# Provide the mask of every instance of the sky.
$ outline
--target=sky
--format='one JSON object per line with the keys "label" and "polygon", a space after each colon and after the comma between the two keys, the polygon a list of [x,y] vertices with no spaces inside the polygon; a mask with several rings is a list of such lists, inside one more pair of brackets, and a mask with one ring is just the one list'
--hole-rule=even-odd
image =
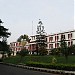
{"label": "sky", "polygon": [[41,20],[42,21],[45,28],[45,32],[48,34],[50,34],[66,31],[75,29],[74,28],[74,2],[75,0],[0,0],[0,18],[4,23],[2,25],[10,30],[8,31],[11,32],[11,36],[8,39],[8,43],[13,42],[14,42],[18,39],[20,35],[26,34],[30,36],[32,35],[32,31],[34,36],[36,34],[37,26],[40,18]]}

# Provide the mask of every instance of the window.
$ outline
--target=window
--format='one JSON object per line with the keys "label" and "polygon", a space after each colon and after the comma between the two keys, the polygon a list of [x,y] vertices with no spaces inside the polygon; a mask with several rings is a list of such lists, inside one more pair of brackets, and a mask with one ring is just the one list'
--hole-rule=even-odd
{"label": "window", "polygon": [[14,45],[15,47],[15,42]]}
{"label": "window", "polygon": [[53,48],[53,44],[51,44],[51,48]]}
{"label": "window", "polygon": [[35,41],[35,37],[34,35],[34,39]]}
{"label": "window", "polygon": [[55,47],[56,49],[57,45],[55,42]]}
{"label": "window", "polygon": [[64,40],[65,39],[65,35],[63,35]]}
{"label": "window", "polygon": [[71,39],[72,37],[72,32],[71,34]]}
{"label": "window", "polygon": [[59,48],[59,43],[57,43],[57,48]]}
{"label": "window", "polygon": [[32,39],[33,41],[33,36]]}
{"label": "window", "polygon": [[59,40],[59,36],[57,36],[57,42]]}
{"label": "window", "polygon": [[65,35],[63,33],[61,36],[61,39],[65,39]]}
{"label": "window", "polygon": [[14,49],[17,51],[17,48]]}
{"label": "window", "polygon": [[20,48],[17,49],[20,50]]}
{"label": "window", "polygon": [[55,43],[55,48],[59,48],[59,43]]}
{"label": "window", "polygon": [[49,44],[49,47],[50,49],[53,48],[53,44]]}
{"label": "window", "polygon": [[56,35],[55,37],[55,42],[56,40]]}
{"label": "window", "polygon": [[68,34],[68,39],[70,39],[70,34]]}
{"label": "window", "polygon": [[47,43],[47,39],[46,37],[46,41]]}
{"label": "window", "polygon": [[55,41],[58,41],[59,40],[59,36],[55,36]]}
{"label": "window", "polygon": [[53,37],[50,37],[49,39],[49,43],[51,41],[52,43]]}

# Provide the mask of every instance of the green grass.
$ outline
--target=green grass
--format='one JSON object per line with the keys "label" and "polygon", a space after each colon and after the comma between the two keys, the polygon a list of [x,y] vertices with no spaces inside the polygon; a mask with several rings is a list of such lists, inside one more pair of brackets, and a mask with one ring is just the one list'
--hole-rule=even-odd
{"label": "green grass", "polygon": [[[3,61],[7,63],[20,64],[24,64],[22,65],[26,64],[28,66],[39,67],[44,68],[55,69],[66,70],[71,71],[75,71],[75,56],[69,56],[67,62],[64,56],[26,56],[21,59],[21,57],[20,56],[16,56],[14,57],[5,58]],[[56,63],[52,63],[52,59],[54,58],[58,61]]]}
{"label": "green grass", "polygon": [[64,56],[28,56],[23,57],[23,58],[20,62],[20,58],[22,57],[18,56],[17,56],[15,57],[6,58],[2,61],[15,64],[21,63],[26,64],[26,63],[31,61],[32,62],[46,63],[52,63],[52,61],[53,57],[55,57],[57,61],[56,63],[59,64],[75,64],[75,56],[69,56],[67,62]]}

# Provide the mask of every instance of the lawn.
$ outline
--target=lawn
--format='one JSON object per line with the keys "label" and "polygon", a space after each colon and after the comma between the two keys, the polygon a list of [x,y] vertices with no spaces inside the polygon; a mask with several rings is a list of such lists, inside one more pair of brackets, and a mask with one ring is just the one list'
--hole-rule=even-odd
{"label": "lawn", "polygon": [[49,63],[47,64],[52,63],[52,59],[55,58],[56,58],[57,62],[55,63],[60,64],[75,64],[75,56],[68,56],[68,58],[67,62],[64,56],[26,56],[24,57],[20,60],[21,57],[19,56],[14,56],[16,57],[5,58],[3,61],[5,62],[17,64],[20,63],[26,64],[26,63],[31,61],[32,62],[46,63]]}

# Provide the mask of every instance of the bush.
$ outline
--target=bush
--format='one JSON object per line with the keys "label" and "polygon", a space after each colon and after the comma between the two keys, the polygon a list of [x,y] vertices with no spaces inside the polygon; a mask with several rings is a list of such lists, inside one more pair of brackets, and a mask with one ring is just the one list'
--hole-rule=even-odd
{"label": "bush", "polygon": [[29,51],[28,53],[28,49],[27,51],[24,47],[19,53],[19,55],[23,57],[27,55],[28,55]]}
{"label": "bush", "polygon": [[43,68],[53,69],[62,70],[75,71],[75,65],[63,64],[51,64],[53,63],[49,64],[43,63],[33,62],[29,62],[25,64],[28,66],[30,66]]}

